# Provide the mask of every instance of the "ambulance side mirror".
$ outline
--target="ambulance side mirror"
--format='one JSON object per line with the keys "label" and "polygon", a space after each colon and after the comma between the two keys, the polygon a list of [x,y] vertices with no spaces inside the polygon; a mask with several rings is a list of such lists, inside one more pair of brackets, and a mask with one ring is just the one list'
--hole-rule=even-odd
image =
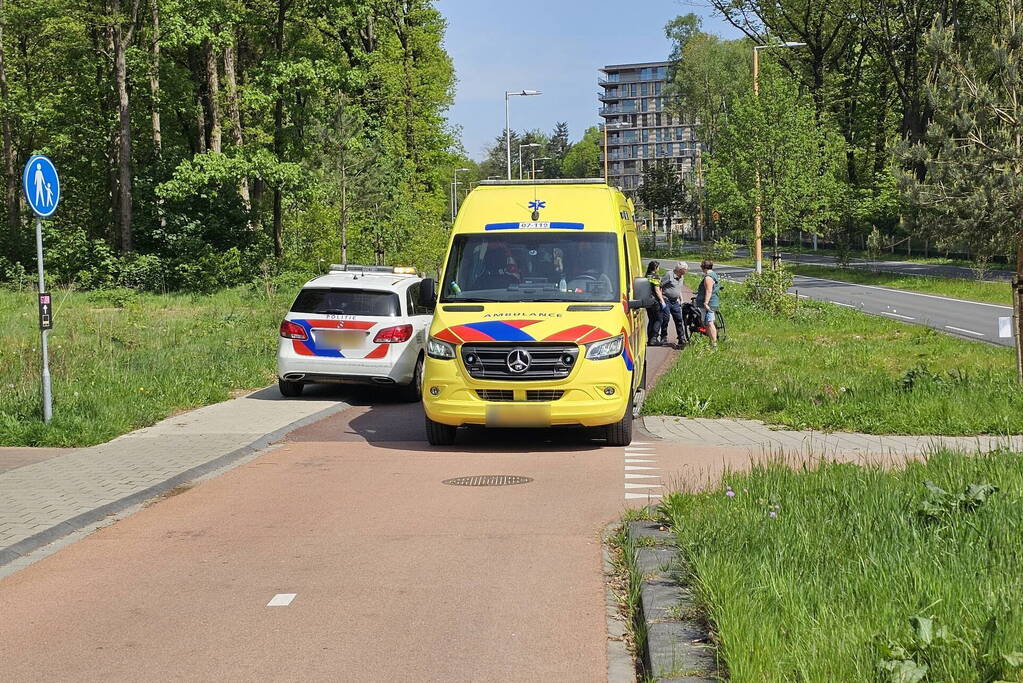
{"label": "ambulance side mirror", "polygon": [[654,305],[655,299],[652,286],[648,278],[642,277],[640,278],[635,278],[633,282],[633,289],[632,293],[633,297],[628,303],[630,310],[649,307]]}
{"label": "ambulance side mirror", "polygon": [[436,301],[436,281],[431,278],[421,280],[419,292],[419,304],[425,309],[431,312],[435,309]]}

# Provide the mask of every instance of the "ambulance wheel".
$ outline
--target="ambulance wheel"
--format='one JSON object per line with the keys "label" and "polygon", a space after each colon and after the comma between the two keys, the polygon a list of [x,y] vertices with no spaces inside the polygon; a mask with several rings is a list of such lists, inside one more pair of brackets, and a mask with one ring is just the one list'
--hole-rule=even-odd
{"label": "ambulance wheel", "polygon": [[403,386],[399,389],[399,396],[403,401],[410,402],[419,402],[422,398],[423,375],[424,365],[424,360],[421,355],[417,361],[410,384]]}
{"label": "ambulance wheel", "polygon": [[287,381],[288,380],[279,379],[278,384],[280,393],[285,397],[298,397],[302,394],[304,386],[301,382]]}
{"label": "ambulance wheel", "polygon": [[436,422],[427,417],[425,419],[427,438],[430,445],[439,446],[448,446],[454,443],[456,435],[457,427]]}
{"label": "ambulance wheel", "polygon": [[633,396],[630,391],[630,399],[623,417],[621,420],[606,427],[606,435],[607,445],[612,446],[626,446],[631,445],[633,429]]}

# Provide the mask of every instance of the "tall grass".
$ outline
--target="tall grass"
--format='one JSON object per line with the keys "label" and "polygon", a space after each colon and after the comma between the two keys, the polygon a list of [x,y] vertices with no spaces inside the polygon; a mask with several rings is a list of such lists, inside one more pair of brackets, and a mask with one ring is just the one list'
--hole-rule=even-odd
{"label": "tall grass", "polygon": [[660,380],[644,404],[644,413],[701,417],[737,417],[758,419],[796,429],[847,430],[878,434],[918,434],[957,435],[1023,433],[1023,389],[1015,381],[1014,357],[1011,349],[956,338],[925,327],[894,322],[820,302],[802,301],[794,315],[773,315],[744,302],[742,285],[727,285],[724,296],[729,339],[712,352],[702,337],[680,354],[675,364]]}
{"label": "tall grass", "polygon": [[273,381],[277,327],[295,291],[240,288],[207,296],[139,294],[125,290],[87,293],[54,291],[54,329],[50,335],[50,356],[55,416],[48,426],[41,421],[39,337],[35,299],[32,293],[0,292],[0,446],[89,446],[155,422],[175,412],[225,400],[233,390],[255,388]]}
{"label": "tall grass", "polygon": [[[895,472],[844,464],[825,464],[814,470],[794,471],[781,462],[757,467],[748,473],[725,475],[724,482],[735,496],[720,490],[692,495],[672,493],[661,505],[693,570],[696,593],[712,624],[732,681],[919,681],[919,677],[899,677],[895,672],[923,672],[927,681],[970,682],[1023,679],[1023,629],[1023,549],[1018,536],[1023,524],[1023,456],[1003,452],[974,457],[944,452]],[[971,484],[991,484],[999,490],[974,505],[955,498]],[[951,493],[945,498],[926,487],[927,480]]]}

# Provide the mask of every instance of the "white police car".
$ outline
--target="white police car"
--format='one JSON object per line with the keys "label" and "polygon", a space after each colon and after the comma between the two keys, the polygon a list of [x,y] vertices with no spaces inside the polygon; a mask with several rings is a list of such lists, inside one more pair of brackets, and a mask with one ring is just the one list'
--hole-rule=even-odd
{"label": "white police car", "polygon": [[415,401],[421,398],[424,346],[433,314],[419,303],[420,279],[411,268],[332,265],[329,273],[309,281],[303,287],[281,325],[277,361],[280,392],[287,397],[298,397],[307,383],[352,383],[396,387],[406,400]]}

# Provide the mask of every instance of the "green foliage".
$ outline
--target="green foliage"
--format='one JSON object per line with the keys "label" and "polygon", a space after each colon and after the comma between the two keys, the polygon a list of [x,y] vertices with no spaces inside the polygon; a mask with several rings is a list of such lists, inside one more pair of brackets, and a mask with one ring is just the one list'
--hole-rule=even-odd
{"label": "green foliage", "polygon": [[783,266],[776,268],[767,268],[759,273],[753,272],[746,277],[743,284],[745,297],[752,304],[766,311],[777,314],[789,314],[793,312],[797,302],[795,298],[787,293],[794,280],[794,275]]}
{"label": "green foliage", "polygon": [[716,262],[732,260],[735,256],[736,252],[739,248],[738,243],[726,236],[714,241],[709,251],[710,258]]}
{"label": "green foliage", "polygon": [[585,132],[581,140],[572,146],[565,156],[562,166],[562,177],[569,178],[583,178],[602,177],[603,173],[600,163],[600,153],[601,133],[597,127],[590,127]]}
{"label": "green foliage", "polygon": [[[1023,619],[1017,595],[1023,578],[1023,550],[1014,538],[1023,519],[1023,470],[1019,453],[968,454],[940,452],[896,470],[887,462],[864,466],[839,463],[810,454],[754,465],[749,472],[725,471],[720,485],[697,494],[671,493],[661,504],[692,574],[695,595],[713,629],[718,650],[731,681],[951,681],[973,683],[1019,680]],[[957,512],[941,527],[921,523],[914,511],[922,498],[934,496],[924,488],[927,481],[945,490],[961,490],[966,482],[989,482],[1000,490],[971,512]]]}

